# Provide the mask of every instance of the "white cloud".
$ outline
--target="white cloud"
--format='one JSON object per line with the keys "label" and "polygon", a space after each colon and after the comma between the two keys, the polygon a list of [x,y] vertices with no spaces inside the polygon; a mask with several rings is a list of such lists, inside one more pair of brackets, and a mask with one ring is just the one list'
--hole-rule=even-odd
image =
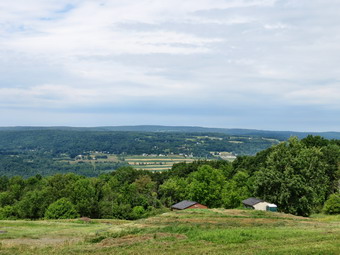
{"label": "white cloud", "polygon": [[[125,22],[148,23],[167,21],[166,17],[172,13],[161,16],[167,9],[156,1],[143,1],[131,3],[117,4],[113,1],[106,1],[104,6],[97,1],[81,1],[74,10],[57,15],[58,19],[48,20],[49,15],[55,16],[55,11],[66,5],[66,1],[59,3],[52,1],[52,5],[38,3],[32,4],[41,8],[32,8],[26,16],[20,5],[10,5],[9,11],[13,17],[7,17],[1,22],[3,27],[8,23],[8,19],[13,28],[4,33],[4,40],[0,41],[0,46],[10,50],[37,55],[53,56],[53,58],[75,56],[107,55],[114,54],[149,54],[153,53],[186,54],[204,53],[210,51],[210,44],[220,42],[221,38],[206,38],[188,33],[160,29],[155,31],[143,32],[122,29],[116,26]],[[173,12],[177,9],[169,9]],[[42,20],[45,16],[48,19]]]}
{"label": "white cloud", "polygon": [[292,92],[286,94],[285,97],[286,100],[290,100],[296,104],[303,105],[307,104],[318,105],[331,105],[332,107],[340,109],[340,107],[338,103],[339,99],[340,91],[340,83],[336,84],[319,86],[313,88],[313,87],[307,89],[303,88],[299,90],[291,91]]}
{"label": "white cloud", "polygon": [[162,1],[150,0],[99,0],[2,0],[0,7],[0,106],[5,107],[33,107],[65,108],[110,105],[115,108],[124,103],[131,104],[151,100],[150,104],[159,102],[157,98],[166,98],[168,102],[185,106],[184,102],[190,102],[193,108],[200,109],[202,103],[213,110],[216,105],[224,109],[235,107],[244,108],[257,104],[262,107],[321,106],[327,108],[340,108],[340,102],[336,97],[339,93],[340,74],[336,67],[340,60],[340,26],[337,12],[340,2],[328,0],[324,1],[234,0],[166,0]]}
{"label": "white cloud", "polygon": [[275,23],[277,24],[266,24],[265,23],[264,28],[270,30],[281,29],[285,29],[290,26],[288,26],[285,24],[279,23]]}

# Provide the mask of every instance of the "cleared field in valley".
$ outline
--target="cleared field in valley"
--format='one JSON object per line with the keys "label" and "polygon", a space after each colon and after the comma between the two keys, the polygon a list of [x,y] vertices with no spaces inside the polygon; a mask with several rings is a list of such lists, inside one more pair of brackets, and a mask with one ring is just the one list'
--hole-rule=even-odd
{"label": "cleared field in valley", "polygon": [[162,171],[171,169],[172,165],[176,163],[185,162],[190,163],[194,161],[199,159],[200,158],[196,158],[181,156],[182,155],[160,156],[152,156],[147,155],[145,156],[128,156],[124,158],[125,162],[126,162],[133,167],[137,169],[142,169],[152,171]]}
{"label": "cleared field in valley", "polygon": [[167,156],[149,155],[131,155],[121,156],[109,154],[93,154],[86,156],[80,155],[75,158],[75,160],[60,160],[71,164],[75,164],[83,162],[95,164],[96,163],[115,163],[124,162],[133,167],[137,169],[141,169],[151,171],[165,171],[170,169],[174,165],[172,164],[184,162],[190,163],[201,158],[189,157],[182,155],[171,155]]}

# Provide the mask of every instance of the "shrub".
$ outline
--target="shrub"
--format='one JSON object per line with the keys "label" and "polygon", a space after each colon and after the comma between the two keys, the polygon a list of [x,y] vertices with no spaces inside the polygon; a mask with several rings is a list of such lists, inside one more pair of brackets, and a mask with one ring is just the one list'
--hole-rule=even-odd
{"label": "shrub", "polygon": [[16,209],[15,207],[7,205],[8,206],[1,207],[0,210],[0,220],[4,220],[6,219],[10,220],[15,219],[17,218],[16,213],[17,215]]}
{"label": "shrub", "polygon": [[50,219],[70,219],[79,217],[79,215],[76,210],[74,205],[66,198],[61,198],[53,203],[49,206],[45,213],[45,218]]}
{"label": "shrub", "polygon": [[340,194],[332,194],[327,201],[326,201],[323,209],[324,213],[329,214],[340,214]]}
{"label": "shrub", "polygon": [[131,215],[131,218],[136,219],[142,218],[145,212],[144,208],[141,206],[136,206],[134,207],[133,207]]}

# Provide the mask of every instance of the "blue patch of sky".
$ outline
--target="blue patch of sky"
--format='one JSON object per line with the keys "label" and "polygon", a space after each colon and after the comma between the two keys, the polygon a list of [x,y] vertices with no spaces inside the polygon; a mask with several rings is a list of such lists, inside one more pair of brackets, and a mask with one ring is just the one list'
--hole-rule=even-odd
{"label": "blue patch of sky", "polygon": [[113,103],[111,104],[107,103],[92,105],[71,106],[73,108],[64,108],[64,111],[83,113],[99,113],[103,114],[114,113],[122,113],[134,115],[135,114],[149,114],[156,115],[160,114],[162,115],[173,114],[185,116],[205,116],[209,117],[214,116],[231,116],[236,117],[240,115],[240,113],[244,115],[253,115],[255,110],[254,107],[250,111],[249,107],[237,105],[221,105],[220,103],[208,102],[200,102],[200,104],[195,104],[191,101],[180,100],[176,99],[176,105],[173,104],[174,98],[169,98],[160,100],[151,98],[145,98],[142,100],[138,100],[134,101],[126,100],[126,102]]}
{"label": "blue patch of sky", "polygon": [[6,37],[8,35],[7,33],[11,34],[14,33],[18,33],[25,32],[30,29],[28,28],[24,25],[22,24],[18,25],[14,25],[8,24],[4,23],[6,24],[0,24],[0,27],[3,27],[6,33],[1,34],[0,33],[0,37]]}
{"label": "blue patch of sky", "polygon": [[[132,31],[144,32],[157,31],[174,31],[180,33],[184,33],[193,34],[199,36],[204,36],[210,38],[211,36],[214,37],[230,36],[230,26],[226,24],[199,24],[187,22],[180,21],[180,22],[173,21],[169,22],[164,22],[157,24],[142,23],[130,22],[126,22],[118,24],[117,27],[121,29]],[[233,28],[237,28],[235,32],[240,33],[238,32],[247,26],[244,24],[235,24]]]}
{"label": "blue patch of sky", "polygon": [[76,6],[72,4],[68,4],[63,7],[63,8],[56,11],[55,12],[55,13],[62,14],[69,12],[75,8],[76,8]]}
{"label": "blue patch of sky", "polygon": [[41,17],[43,18],[39,18],[39,20],[44,21],[52,21],[58,19],[55,17]]}
{"label": "blue patch of sky", "polygon": [[[0,71],[0,88],[5,87],[28,87],[35,86],[40,84],[57,83],[61,83],[65,80],[69,80],[72,78],[67,74],[66,74],[60,69],[52,69],[42,63],[35,63],[34,67],[31,61],[25,65],[20,65],[20,59],[16,59],[11,63],[7,63],[0,60],[0,65],[4,67]],[[22,61],[27,60],[23,56]],[[14,55],[13,58],[20,58]],[[19,73],[21,75],[16,75]]]}
{"label": "blue patch of sky", "polygon": [[[41,112],[52,113],[83,114],[94,116],[98,114],[103,117],[98,117],[98,123],[94,123],[94,118],[86,125],[101,125],[112,122],[107,122],[109,116],[111,116],[121,124],[144,124],[147,123],[153,124],[190,125],[202,125],[202,120],[209,124],[209,126],[222,127],[254,128],[271,130],[320,131],[338,130],[338,120],[329,118],[338,112],[336,111],[326,111],[323,109],[314,109],[303,107],[274,107],[268,108],[266,112],[261,109],[252,109],[244,106],[231,108],[226,111],[222,111],[217,108],[211,107],[207,107],[206,109],[194,107],[192,109],[178,105],[177,107],[167,104],[144,104],[136,102],[132,104],[130,103],[114,106],[107,105],[103,106],[72,107],[72,109],[68,107],[47,108],[35,108]],[[25,107],[24,110],[30,109],[34,110],[34,107]],[[60,118],[56,123],[60,124],[62,120]],[[133,123],[131,121],[132,119],[137,120]],[[82,122],[77,121],[77,125]],[[175,120],[172,116],[176,116]]]}
{"label": "blue patch of sky", "polygon": [[311,86],[315,85],[316,86],[321,85],[325,85],[338,83],[340,82],[339,79],[330,78],[328,79],[307,79],[301,82],[302,85],[306,85]]}
{"label": "blue patch of sky", "polygon": [[39,20],[44,21],[53,21],[59,19],[62,15],[66,14],[76,8],[76,6],[72,4],[68,4],[62,7],[62,8],[55,11],[50,15],[52,16],[44,17],[39,18]]}

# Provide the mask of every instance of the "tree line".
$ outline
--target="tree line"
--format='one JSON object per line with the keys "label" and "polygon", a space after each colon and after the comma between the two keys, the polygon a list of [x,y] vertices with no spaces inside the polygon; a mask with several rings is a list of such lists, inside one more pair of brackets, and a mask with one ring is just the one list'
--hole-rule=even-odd
{"label": "tree line", "polygon": [[192,155],[199,158],[214,158],[210,152],[217,151],[225,151],[240,155],[251,155],[269,147],[276,142],[259,137],[233,137],[223,134],[201,133],[175,133],[169,132],[165,133],[149,132],[118,132],[90,131],[55,130],[24,130],[22,131],[0,131],[0,175],[5,175],[11,177],[17,175],[25,177],[30,177],[39,174],[43,176],[52,175],[58,173],[73,173],[90,177],[98,176],[102,173],[110,170],[114,170],[128,164],[123,162],[97,162],[94,164],[87,162],[72,164],[66,161],[73,161],[77,155],[89,156],[91,152],[98,151],[107,154],[124,155],[161,154],[165,155],[180,154]]}
{"label": "tree line", "polygon": [[[54,157],[58,157],[66,153],[71,158],[88,151],[104,151],[113,154],[119,154],[140,155],[144,153],[151,154],[167,154],[172,153],[177,154],[181,153],[186,154],[193,154],[198,157],[210,157],[210,151],[225,151],[232,152],[239,155],[252,155],[275,144],[273,141],[256,136],[233,137],[225,134],[211,133],[153,132],[127,132],[117,131],[113,132],[95,131],[79,131],[47,130],[33,130],[29,131],[0,131],[0,155],[12,155],[25,152],[33,152],[49,153]],[[219,138],[220,139],[210,139],[211,136]],[[230,141],[236,141],[240,143],[230,143]]]}
{"label": "tree line", "polygon": [[286,141],[258,153],[254,156],[240,156],[232,163],[223,160],[211,161],[196,161],[192,163],[183,163],[175,164],[170,171],[155,173],[134,169],[130,167],[122,167],[115,171],[95,177],[86,177],[72,173],[60,174],[44,177],[37,175],[25,179],[19,176],[9,177],[4,176],[0,177],[0,219],[73,218],[83,216],[94,218],[105,218],[136,219],[156,214],[175,203],[185,199],[193,200],[211,207],[237,208],[241,206],[241,201],[251,196],[260,198],[278,205],[279,211],[304,216],[323,211],[327,213],[340,213],[339,197],[340,161],[340,140],[327,140],[320,137],[309,136],[301,140],[293,137]]}

